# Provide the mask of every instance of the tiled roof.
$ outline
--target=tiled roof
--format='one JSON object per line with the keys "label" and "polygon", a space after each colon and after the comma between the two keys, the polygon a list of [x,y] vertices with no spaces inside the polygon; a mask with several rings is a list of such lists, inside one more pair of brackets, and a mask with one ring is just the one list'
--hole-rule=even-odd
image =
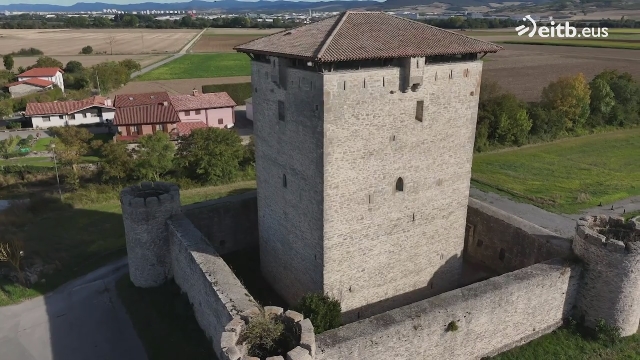
{"label": "tiled roof", "polygon": [[456,55],[472,53],[494,53],[504,49],[498,45],[404,18],[380,12],[345,12],[339,15],[293,29],[272,34],[235,47],[238,52],[288,57],[320,62],[328,62],[432,56],[441,55]]}
{"label": "tiled roof", "polygon": [[58,68],[52,67],[54,68],[33,68],[23,73],[18,75],[18,77],[51,77],[55,76],[58,72],[63,73],[64,73],[64,71]]}
{"label": "tiled roof", "polygon": [[108,99],[98,96],[94,96],[87,99],[76,101],[58,101],[54,102],[32,103],[27,104],[25,113],[27,116],[40,115],[67,114],[71,114],[86,108],[94,106],[100,106],[100,107],[113,109],[113,107],[106,105]]}
{"label": "tiled roof", "polygon": [[5,87],[9,88],[17,85],[24,84],[30,85],[38,87],[45,88],[54,84],[52,81],[50,81],[38,78],[32,78],[12,83],[4,85]]}
{"label": "tiled roof", "polygon": [[114,119],[114,124],[118,125],[157,124],[162,123],[178,123],[180,120],[173,106],[169,103],[168,105],[157,105],[159,104],[116,108]]}
{"label": "tiled roof", "polygon": [[188,122],[179,122],[176,126],[179,135],[186,135],[190,134],[192,130],[202,128],[207,128],[207,126],[204,122],[200,121],[192,121]]}
{"label": "tiled roof", "polygon": [[225,92],[219,92],[217,93],[210,93],[191,95],[180,95],[170,96],[171,101],[176,111],[195,110],[228,107],[233,107],[237,105],[231,97]]}
{"label": "tiled roof", "polygon": [[115,108],[147,105],[164,103],[162,102],[166,101],[171,101],[167,92],[154,92],[152,93],[130,94],[115,95],[114,104]]}

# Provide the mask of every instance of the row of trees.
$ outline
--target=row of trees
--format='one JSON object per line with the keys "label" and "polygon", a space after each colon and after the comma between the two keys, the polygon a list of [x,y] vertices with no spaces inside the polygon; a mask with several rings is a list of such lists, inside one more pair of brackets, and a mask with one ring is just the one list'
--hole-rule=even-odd
{"label": "row of trees", "polygon": [[476,151],[484,151],[492,148],[506,146],[518,146],[533,142],[548,141],[565,136],[581,135],[596,130],[609,127],[623,127],[640,125],[640,84],[628,73],[619,74],[616,70],[608,70],[596,75],[591,82],[587,82],[583,74],[560,78],[543,89],[540,102],[524,103],[513,94],[503,91],[495,82],[485,81],[482,85],[476,131],[475,147]]}
{"label": "row of trees", "polygon": [[78,170],[82,155],[97,155],[101,157],[100,170],[96,181],[111,184],[123,184],[133,181],[151,181],[185,179],[200,184],[216,185],[235,181],[242,170],[253,172],[255,161],[253,142],[245,147],[236,132],[214,128],[198,129],[186,136],[180,137],[177,148],[170,139],[168,134],[161,132],[141,137],[137,148],[129,149],[126,142],[108,142],[104,143],[100,140],[92,140],[93,135],[83,127],[59,127],[50,129],[56,137],[53,141],[56,145],[56,152],[63,170],[65,184],[71,189],[76,190],[80,185],[80,175]]}

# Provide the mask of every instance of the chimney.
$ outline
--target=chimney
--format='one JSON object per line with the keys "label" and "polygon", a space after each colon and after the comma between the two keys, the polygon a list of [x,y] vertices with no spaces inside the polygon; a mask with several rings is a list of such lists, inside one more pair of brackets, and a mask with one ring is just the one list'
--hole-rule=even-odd
{"label": "chimney", "polygon": [[198,96],[198,90],[194,88],[192,91],[193,95],[194,96]]}
{"label": "chimney", "polygon": [[162,106],[168,106],[168,102],[166,101],[165,100],[162,104],[164,105]]}

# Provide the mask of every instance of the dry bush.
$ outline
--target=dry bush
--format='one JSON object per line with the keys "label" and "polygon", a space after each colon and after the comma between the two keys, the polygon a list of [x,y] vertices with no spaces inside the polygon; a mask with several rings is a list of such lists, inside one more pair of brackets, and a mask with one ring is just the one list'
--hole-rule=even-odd
{"label": "dry bush", "polygon": [[24,244],[18,233],[14,231],[4,231],[0,236],[0,262],[7,262],[16,270],[19,283],[23,285],[26,283],[21,268],[21,261],[24,255]]}
{"label": "dry bush", "polygon": [[239,338],[241,342],[246,342],[249,348],[248,353],[252,356],[256,356],[262,358],[268,356],[275,355],[278,343],[284,332],[285,328],[284,323],[278,318],[269,316],[265,312],[261,312],[261,314],[251,319]]}
{"label": "dry bush", "polygon": [[591,199],[589,194],[585,192],[581,192],[578,196],[577,199],[577,203],[584,203],[590,201]]}

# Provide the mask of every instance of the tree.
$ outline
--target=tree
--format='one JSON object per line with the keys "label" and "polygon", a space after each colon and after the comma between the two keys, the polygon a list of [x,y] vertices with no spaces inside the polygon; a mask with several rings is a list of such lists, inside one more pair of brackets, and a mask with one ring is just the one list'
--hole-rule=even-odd
{"label": "tree", "polygon": [[130,73],[141,70],[141,65],[137,61],[130,59],[124,59],[126,60],[121,60],[118,64],[121,66],[125,67]]}
{"label": "tree", "polygon": [[81,49],[81,53],[86,55],[91,54],[93,53],[93,49],[90,45],[86,46]]}
{"label": "tree", "polygon": [[46,56],[40,56],[33,67],[36,68],[41,68],[52,67],[56,68],[63,69],[64,66],[63,63],[53,58]]}
{"label": "tree", "polygon": [[16,147],[20,141],[20,137],[18,136],[14,136],[10,135],[9,137],[4,140],[0,140],[0,154],[6,157],[8,154],[13,153],[16,149]]}
{"label": "tree", "polygon": [[139,19],[136,16],[132,15],[125,15],[122,21],[123,26],[128,27],[137,27],[139,23]]}
{"label": "tree", "polygon": [[236,132],[223,129],[213,128],[206,128],[194,130],[187,136],[181,137],[177,152],[177,163],[186,176],[196,181],[203,183],[219,184],[233,181],[236,177],[240,167],[239,163],[243,158],[245,151],[240,138]]}
{"label": "tree", "polygon": [[3,56],[3,63],[6,70],[10,71],[13,69],[14,65],[14,60],[12,55],[10,54],[8,54]]}
{"label": "tree", "polygon": [[110,19],[105,17],[99,16],[97,16],[93,18],[93,20],[94,26],[100,28],[108,28],[112,26]]}
{"label": "tree", "polygon": [[101,176],[104,181],[115,180],[121,181],[131,176],[133,172],[134,162],[131,152],[127,149],[127,144],[123,142],[111,142],[104,144],[101,148],[101,152],[103,159],[101,163]]}
{"label": "tree", "polygon": [[113,55],[113,45],[115,42],[116,41],[116,37],[114,36],[108,36],[105,40],[106,44],[108,44],[110,48],[110,54]]}
{"label": "tree", "polygon": [[61,144],[68,148],[73,148],[79,155],[83,155],[87,153],[89,149],[89,142],[94,136],[85,128],[73,126],[66,126],[64,127],[54,127],[50,129],[52,133]]}
{"label": "tree", "polygon": [[83,65],[79,61],[75,61],[73,60],[67,63],[64,69],[65,73],[78,73],[83,71],[84,69]]}
{"label": "tree", "polygon": [[551,83],[543,89],[541,103],[546,109],[555,111],[565,119],[565,129],[574,131],[582,128],[590,113],[590,96],[591,92],[588,84],[583,74],[581,73],[575,76],[561,77],[556,81]]}
{"label": "tree", "polygon": [[94,88],[98,88],[98,78],[100,83],[100,88],[102,92],[108,92],[121,86],[122,85],[127,83],[130,79],[130,74],[127,68],[120,66],[117,62],[111,61],[109,62],[105,62],[92,66],[88,72],[91,74],[90,79]]}
{"label": "tree", "polygon": [[144,180],[159,181],[162,175],[169,171],[172,167],[175,148],[173,144],[170,140],[169,135],[163,132],[156,132],[155,134],[143,136],[139,139],[139,146],[135,152],[135,167],[138,178]]}

